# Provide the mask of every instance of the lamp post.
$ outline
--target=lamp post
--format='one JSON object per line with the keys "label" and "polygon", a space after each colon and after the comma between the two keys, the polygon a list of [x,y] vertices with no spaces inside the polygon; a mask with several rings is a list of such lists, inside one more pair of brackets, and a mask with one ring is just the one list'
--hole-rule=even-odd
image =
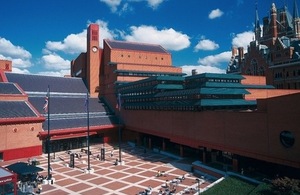
{"label": "lamp post", "polygon": [[90,127],[89,120],[89,95],[87,91],[86,96],[86,103],[85,101],[86,105],[87,119],[87,142],[88,152],[87,150],[88,158],[88,166],[87,170],[89,171],[91,170],[90,165],[90,139],[89,141],[90,137],[90,129],[89,125]]}
{"label": "lamp post", "polygon": [[122,94],[118,93],[117,101],[118,101],[119,116],[118,127],[118,132],[119,136],[118,134],[119,139],[118,137],[119,141],[119,163],[121,164],[122,161],[121,156],[121,152],[122,154],[121,149],[121,111],[120,113],[121,109],[121,95]]}
{"label": "lamp post", "polygon": [[201,193],[200,186],[200,179],[198,178],[196,178],[196,181],[198,185],[198,193],[200,194]]}

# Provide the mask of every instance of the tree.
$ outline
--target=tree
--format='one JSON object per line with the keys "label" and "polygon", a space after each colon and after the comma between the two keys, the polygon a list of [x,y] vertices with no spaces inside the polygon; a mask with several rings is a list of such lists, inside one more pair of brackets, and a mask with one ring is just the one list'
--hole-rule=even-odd
{"label": "tree", "polygon": [[300,193],[300,180],[288,178],[289,177],[284,177],[282,178],[278,178],[271,181],[273,189],[283,195],[291,195]]}

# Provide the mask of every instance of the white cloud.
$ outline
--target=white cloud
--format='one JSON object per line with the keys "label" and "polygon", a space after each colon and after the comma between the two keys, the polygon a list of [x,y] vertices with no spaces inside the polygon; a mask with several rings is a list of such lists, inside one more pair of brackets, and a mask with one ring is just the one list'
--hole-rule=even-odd
{"label": "white cloud", "polygon": [[181,67],[184,74],[185,72],[187,75],[191,75],[193,69],[196,69],[196,71],[198,74],[203,73],[224,73],[226,72],[226,68],[222,67],[226,64],[227,65],[231,56],[231,52],[230,51],[224,52],[223,52],[219,54],[207,56],[203,58],[198,58],[200,59],[198,61],[199,65],[185,65]]}
{"label": "white cloud", "polygon": [[[147,2],[148,6],[152,8],[153,10],[157,9],[159,5],[163,3],[166,0],[100,0],[100,2],[105,3],[110,9],[112,13],[116,13],[120,15],[128,11],[132,11],[134,8],[131,6],[133,2],[134,3]],[[119,7],[121,7],[120,11],[119,8]]]}
{"label": "white cloud", "polygon": [[208,39],[202,39],[204,40],[200,40],[196,46],[195,45],[194,51],[196,51],[196,52],[200,50],[215,50],[219,48],[219,45],[213,41],[212,41]]}
{"label": "white cloud", "polygon": [[192,70],[196,69],[197,74],[206,73],[225,73],[226,71],[225,69],[221,69],[217,67],[210,66],[198,65],[183,65],[185,66],[181,66],[182,70],[183,73],[187,74],[187,76],[192,74]]}
{"label": "white cloud", "polygon": [[63,70],[70,69],[70,61],[68,60],[63,59],[63,58],[56,54],[47,54],[49,55],[44,55],[41,60],[41,62],[45,67],[46,69],[51,70]]}
{"label": "white cloud", "polygon": [[40,75],[55,76],[63,77],[64,76],[69,76],[70,74],[70,70],[61,70],[59,71],[49,71],[39,72],[36,74]]}
{"label": "white cloud", "polygon": [[13,71],[19,71],[17,70],[23,71],[20,69],[28,68],[32,66],[31,59],[31,53],[19,46],[16,46],[8,40],[0,37],[0,59],[3,59],[12,61],[13,69]]}
{"label": "white cloud", "polygon": [[247,32],[240,33],[233,36],[232,42],[232,46],[237,47],[243,47],[245,50],[245,54],[247,49],[247,48],[250,42],[253,41],[254,36],[255,36],[253,32],[251,31],[245,31]]}
{"label": "white cloud", "polygon": [[153,8],[154,9],[155,9],[165,0],[147,0],[149,6]]}
{"label": "white cloud", "polygon": [[66,37],[63,41],[47,41],[46,43],[46,47],[48,50],[55,51],[62,51],[66,53],[72,54],[79,53],[83,51],[86,51],[86,30],[83,31],[83,32],[76,34],[71,34]]}
{"label": "white cloud", "polygon": [[123,35],[125,36],[123,38],[127,41],[146,43],[154,44],[158,44],[162,46],[166,49],[169,50],[178,51],[186,48],[190,46],[190,42],[189,37],[185,34],[180,33],[182,32],[178,32],[171,28],[169,29],[165,29],[159,30],[155,27],[153,26],[149,26],[143,25],[138,27],[134,26],[130,26],[131,34],[132,35]]}
{"label": "white cloud", "polygon": [[111,10],[114,14],[116,12],[118,7],[121,3],[121,0],[100,0],[100,2],[102,2],[106,4],[106,5],[110,7]]}
{"label": "white cloud", "polygon": [[10,41],[5,39],[5,38],[0,37],[0,54],[3,54],[1,55],[6,56],[14,58],[30,59],[31,58],[31,54],[26,50],[23,48],[22,47],[13,45]]}
{"label": "white cloud", "polygon": [[30,72],[26,69],[22,69],[14,67],[12,67],[12,72],[15,73],[26,74],[30,74]]}
{"label": "white cloud", "polygon": [[220,9],[216,9],[214,10],[213,10],[210,12],[208,17],[210,18],[208,19],[214,19],[222,16],[223,14],[223,13]]}
{"label": "white cloud", "polygon": [[199,58],[198,61],[199,64],[205,66],[220,66],[225,63],[228,64],[228,63],[230,59],[232,54],[231,51],[227,51],[214,55],[210,55],[203,58]]}

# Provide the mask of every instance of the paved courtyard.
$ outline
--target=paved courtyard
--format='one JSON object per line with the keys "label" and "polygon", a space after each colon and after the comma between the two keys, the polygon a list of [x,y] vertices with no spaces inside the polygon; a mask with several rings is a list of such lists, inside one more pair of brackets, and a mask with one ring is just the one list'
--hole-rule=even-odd
{"label": "paved courtyard", "polygon": [[[184,163],[181,159],[148,150],[145,152],[143,148],[133,147],[127,144],[122,144],[122,161],[125,163],[121,165],[114,165],[114,163],[119,157],[119,149],[114,149],[112,145],[105,144],[105,161],[101,161],[96,157],[100,152],[101,145],[91,146],[90,149],[92,155],[90,155],[90,163],[91,173],[86,173],[88,159],[87,154],[82,153],[80,149],[71,151],[82,155],[81,159],[75,158],[75,168],[68,167],[70,160],[70,155],[66,152],[60,152],[55,154],[55,159],[51,160],[52,175],[55,179],[54,184],[43,184],[42,189],[42,194],[53,195],[78,194],[87,195],[94,194],[105,195],[133,195],[143,191],[151,186],[152,190],[152,194],[159,194],[160,190],[165,191],[165,182],[176,187],[176,194],[194,194],[198,191],[188,192],[186,189],[197,188],[196,177],[191,173],[180,168]],[[40,174],[46,176],[48,163],[47,154],[35,157],[40,163],[38,166],[44,169]],[[171,182],[185,175],[185,179],[177,184]],[[165,176],[156,177],[157,171],[165,172]],[[201,189],[205,188],[210,182],[206,181],[201,184]],[[14,162],[1,162],[0,165],[5,166]],[[112,158],[110,154],[112,150],[114,151]],[[54,158],[53,152],[50,158]],[[27,161],[27,158],[21,161]]]}

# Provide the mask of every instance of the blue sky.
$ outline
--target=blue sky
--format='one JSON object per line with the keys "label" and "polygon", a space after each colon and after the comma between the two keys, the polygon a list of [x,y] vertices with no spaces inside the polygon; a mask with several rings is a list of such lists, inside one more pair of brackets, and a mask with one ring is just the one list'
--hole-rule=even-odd
{"label": "blue sky", "polygon": [[243,46],[246,50],[248,44],[253,38],[253,27],[255,15],[255,5],[256,1],[261,24],[263,17],[268,16],[272,1],[278,7],[282,7],[285,3],[292,14],[294,0],[260,0],[233,0],[229,1],[219,0],[204,1],[200,0],[25,0],[10,0],[1,2],[0,33],[0,59],[13,60],[13,72],[62,76],[70,73],[70,61],[75,58],[82,52],[86,52],[86,28],[91,23],[98,23],[100,27],[100,39],[111,39],[147,43],[160,44],[172,54],[173,66],[183,67],[183,72],[190,74],[192,69],[197,69],[197,73],[208,72],[220,73],[225,72],[230,57],[232,46]]}

